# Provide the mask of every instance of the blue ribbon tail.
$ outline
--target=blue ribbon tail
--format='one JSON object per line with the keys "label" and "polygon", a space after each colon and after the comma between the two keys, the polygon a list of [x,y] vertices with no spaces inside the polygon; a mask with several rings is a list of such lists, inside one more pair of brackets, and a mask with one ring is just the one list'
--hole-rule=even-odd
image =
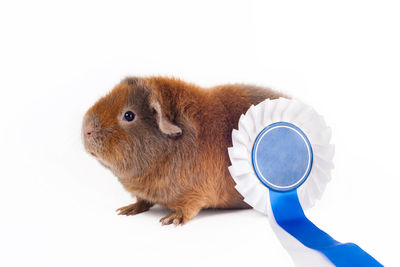
{"label": "blue ribbon tail", "polygon": [[295,238],[305,246],[318,251],[325,255],[334,265],[342,267],[350,267],[361,266],[365,267],[374,266],[384,266],[354,243],[341,243],[337,241],[316,226],[306,217],[298,199],[297,190],[293,190],[288,192],[280,192],[269,190],[272,211],[278,225]]}

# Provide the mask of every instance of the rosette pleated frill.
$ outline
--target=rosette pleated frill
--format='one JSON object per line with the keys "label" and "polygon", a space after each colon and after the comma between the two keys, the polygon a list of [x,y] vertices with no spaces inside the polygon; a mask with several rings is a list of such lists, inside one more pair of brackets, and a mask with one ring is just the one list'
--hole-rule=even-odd
{"label": "rosette pleated frill", "polygon": [[305,209],[312,207],[317,199],[320,199],[327,184],[331,178],[331,171],[333,167],[332,161],[334,153],[334,145],[330,144],[331,130],[326,124],[322,116],[315,112],[311,107],[307,106],[296,100],[291,100],[283,98],[272,100],[268,99],[255,106],[253,104],[245,114],[240,117],[238,126],[238,130],[234,129],[232,133],[232,140],[233,146],[228,149],[229,156],[232,164],[229,168],[230,173],[236,183],[236,189],[242,194],[245,202],[252,206],[256,210],[268,215],[268,208],[269,190],[257,177],[253,169],[251,152],[255,141],[259,133],[267,126],[277,122],[288,122],[300,128],[306,135],[312,147],[313,153],[313,164],[309,175],[306,180],[297,190],[301,206]]}

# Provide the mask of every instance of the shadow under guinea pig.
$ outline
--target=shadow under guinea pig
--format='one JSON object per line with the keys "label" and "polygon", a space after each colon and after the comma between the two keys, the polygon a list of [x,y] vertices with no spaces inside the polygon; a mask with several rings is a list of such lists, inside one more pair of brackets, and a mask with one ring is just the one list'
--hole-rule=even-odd
{"label": "shadow under guinea pig", "polygon": [[[193,222],[205,220],[209,219],[210,217],[237,214],[247,212],[252,212],[257,214],[259,213],[249,209],[216,209],[210,208],[208,209],[204,209],[199,212],[198,216],[197,216],[192,220]],[[146,216],[151,216],[155,218],[156,219],[158,219],[173,211],[164,206],[159,205],[155,205],[147,211],[143,213],[142,214]],[[133,215],[136,216],[138,215]]]}

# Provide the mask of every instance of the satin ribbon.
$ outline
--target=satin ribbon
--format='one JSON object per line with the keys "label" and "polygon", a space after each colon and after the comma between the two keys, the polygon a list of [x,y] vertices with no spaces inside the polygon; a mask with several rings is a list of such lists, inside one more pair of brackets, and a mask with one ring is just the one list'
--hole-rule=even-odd
{"label": "satin ribbon", "polygon": [[286,192],[278,192],[273,190],[269,190],[271,208],[276,222],[279,226],[305,246],[311,249],[318,251],[327,257],[334,265],[342,267],[348,267],[363,266],[367,267],[372,266],[384,266],[355,244],[351,243],[341,243],[337,241],[316,226],[306,217],[298,199],[297,190],[294,190]]}

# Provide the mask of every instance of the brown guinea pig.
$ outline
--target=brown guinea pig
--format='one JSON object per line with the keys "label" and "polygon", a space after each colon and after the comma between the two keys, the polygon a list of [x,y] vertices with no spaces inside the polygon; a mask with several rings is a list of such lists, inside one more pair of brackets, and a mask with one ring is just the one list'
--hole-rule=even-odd
{"label": "brown guinea pig", "polygon": [[172,212],[160,220],[162,224],[183,224],[198,214],[201,209],[210,208],[249,208],[235,188],[235,184],[228,171],[230,163],[227,148],[232,146],[231,134],[233,129],[237,128],[239,117],[253,104],[257,104],[267,98],[275,99],[283,95],[264,88],[239,84],[229,84],[206,89],[174,78],[156,77],[137,78],[133,77],[124,80],[89,109],[84,117],[82,131],[85,149],[103,165],[115,174],[128,192],[137,197],[136,203],[117,209],[120,215],[133,215],[146,211],[155,204],[167,206]]}

